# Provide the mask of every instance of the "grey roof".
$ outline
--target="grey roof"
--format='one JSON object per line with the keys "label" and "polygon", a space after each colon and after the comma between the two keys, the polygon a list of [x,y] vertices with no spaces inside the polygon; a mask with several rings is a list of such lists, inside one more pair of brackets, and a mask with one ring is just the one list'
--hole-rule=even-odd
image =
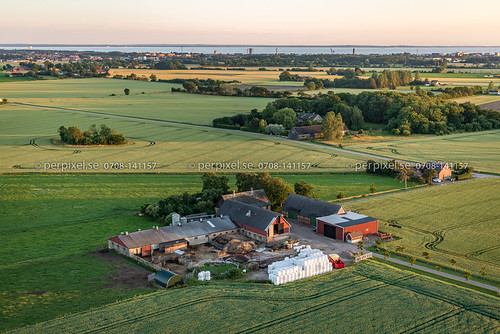
{"label": "grey roof", "polygon": [[158,230],[154,229],[132,232],[128,235],[119,235],[110,239],[113,241],[117,238],[128,248],[137,248],[155,244],[164,244],[187,238],[225,231],[237,228],[237,226],[227,217],[222,218],[211,218],[193,222],[185,223],[181,225],[175,225],[160,227]]}
{"label": "grey roof", "polygon": [[228,215],[234,223],[239,223],[254,227],[260,230],[265,231],[267,228],[277,217],[281,216],[281,214],[236,201],[231,199],[224,202],[218,211],[218,215]]}
{"label": "grey roof", "polygon": [[228,217],[218,218],[209,218],[202,221],[196,221],[182,224],[179,228],[184,232],[184,236],[189,238],[203,235],[225,231],[237,228],[237,227]]}
{"label": "grey roof", "polygon": [[315,113],[299,113],[297,117],[301,120],[304,121],[308,121],[308,120],[312,121],[316,118],[319,117],[321,119],[323,118],[319,115]]}
{"label": "grey roof", "polygon": [[286,212],[291,211],[295,211],[299,215],[305,217],[319,217],[326,216],[338,213],[344,211],[342,205],[336,204],[331,203],[308,197],[290,193],[282,207],[282,211]]}
{"label": "grey roof", "polygon": [[344,214],[334,214],[322,217],[318,217],[317,219],[329,224],[344,228],[347,227],[358,225],[370,222],[376,221],[378,219],[350,211]]}
{"label": "grey roof", "polygon": [[294,127],[289,131],[294,131],[298,134],[315,134],[320,133],[322,132],[321,125],[313,125],[311,126],[304,126],[298,127]]}

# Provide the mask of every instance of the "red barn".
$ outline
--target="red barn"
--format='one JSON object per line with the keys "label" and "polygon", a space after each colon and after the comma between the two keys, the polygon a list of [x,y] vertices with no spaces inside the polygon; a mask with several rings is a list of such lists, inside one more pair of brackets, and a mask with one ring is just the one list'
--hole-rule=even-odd
{"label": "red barn", "polygon": [[344,214],[335,214],[317,218],[317,233],[334,239],[345,241],[348,234],[353,235],[360,235],[365,236],[378,233],[378,220],[364,215],[349,211]]}

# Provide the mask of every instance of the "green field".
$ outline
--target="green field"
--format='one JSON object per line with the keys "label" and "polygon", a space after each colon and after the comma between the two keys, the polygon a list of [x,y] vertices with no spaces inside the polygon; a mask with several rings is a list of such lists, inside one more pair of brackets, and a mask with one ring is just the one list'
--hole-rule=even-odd
{"label": "green field", "polygon": [[[149,228],[156,223],[137,215],[140,206],[146,203],[153,203],[167,196],[184,192],[198,192],[202,186],[200,175],[124,174],[102,175],[39,175],[0,175],[0,240],[5,249],[15,250],[15,256],[4,256],[0,260],[0,331],[53,318],[60,315],[85,310],[111,302],[151,291],[138,288],[131,289],[121,286],[110,286],[115,267],[90,255],[99,248],[107,246],[106,239],[123,231],[132,231]],[[303,179],[314,186],[321,198],[327,200],[334,199],[338,191],[344,191],[347,196],[368,193],[370,184],[374,182],[379,190],[401,188],[401,183],[392,179],[361,174],[334,175],[278,175],[291,184]],[[235,188],[235,175],[230,175],[230,187]]]}
{"label": "green field", "polygon": [[[478,275],[482,267],[486,268],[487,278],[500,282],[500,243],[498,237],[500,230],[500,212],[498,206],[500,199],[500,178],[488,178],[420,189],[373,198],[365,199],[345,204],[349,209],[378,218],[380,230],[386,233],[391,233],[401,239],[391,242],[385,243],[384,247],[394,252],[397,246],[406,246],[405,254],[422,259],[422,253],[426,251],[430,253],[430,261],[443,266],[451,267],[451,257],[457,261],[456,267],[460,276],[464,269]],[[396,220],[400,228],[388,225],[390,220]]]}
{"label": "green field", "polygon": [[[240,170],[231,168],[228,172],[251,171],[243,167],[242,163],[254,163],[252,171],[318,172],[353,171],[347,165],[366,160],[363,156],[331,150],[325,148],[308,146],[301,143],[277,138],[272,136],[241,132],[233,132],[221,129],[203,128],[130,119],[126,119],[77,113],[67,111],[10,105],[0,105],[0,172],[31,172],[44,171],[43,164],[54,162],[82,162],[99,164],[98,172],[198,172],[198,164],[203,163],[240,162]],[[75,125],[85,130],[91,125],[104,123],[133,142],[129,145],[101,147],[66,146],[53,145],[53,140],[58,138],[57,129],[62,125],[68,126]],[[146,169],[134,168],[133,163],[156,163],[155,169]],[[304,169],[291,165],[282,166],[283,163],[310,163],[310,168]],[[110,167],[113,162],[124,163],[126,168],[118,170]],[[80,169],[73,172],[96,172],[96,169]],[[42,163],[42,168],[36,168],[35,163]],[[50,172],[60,172],[60,169],[51,169]]]}
{"label": "green field", "polygon": [[452,163],[461,162],[468,163],[478,171],[485,172],[500,173],[500,130],[492,130],[490,131],[461,133],[441,136],[432,136],[414,139],[401,140],[392,140],[375,143],[368,143],[352,144],[346,145],[347,149],[367,153],[403,160],[412,161],[422,163],[430,160],[448,162]]}
{"label": "green field", "polygon": [[409,271],[402,271],[374,261],[369,261],[359,265],[277,287],[271,285],[231,283],[215,283],[165,291],[113,304],[88,312],[65,317],[19,330],[17,333],[50,333],[55,330],[67,333],[112,333],[135,332],[162,333],[207,333],[220,332],[223,327],[223,333],[309,333],[312,327],[317,333],[336,332],[342,333],[351,331],[354,325],[358,333],[400,333],[404,332],[451,333],[497,333],[499,328],[500,312],[497,298],[414,274]]}
{"label": "green field", "polygon": [[[0,83],[0,95],[6,98],[11,102],[19,102],[47,106],[75,109],[105,113],[163,120],[177,122],[204,125],[211,125],[214,118],[250,112],[254,108],[262,109],[273,99],[259,98],[213,96],[171,92],[171,87],[180,87],[180,85],[169,84],[165,83],[110,79],[67,79],[65,80],[56,80],[4,83]],[[125,87],[130,89],[130,95],[126,96],[124,92]],[[113,93],[117,96],[109,96]]]}

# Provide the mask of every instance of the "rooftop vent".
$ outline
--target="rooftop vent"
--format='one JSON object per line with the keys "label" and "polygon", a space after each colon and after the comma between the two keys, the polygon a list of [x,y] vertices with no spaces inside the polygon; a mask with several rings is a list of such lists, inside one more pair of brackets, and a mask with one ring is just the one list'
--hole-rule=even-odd
{"label": "rooftop vent", "polygon": [[125,233],[126,236],[129,236],[129,232],[127,230]]}
{"label": "rooftop vent", "polygon": [[251,210],[249,210],[246,214],[247,217],[250,217],[251,215]]}
{"label": "rooftop vent", "polygon": [[126,233],[122,232],[121,231],[121,235],[124,235]]}

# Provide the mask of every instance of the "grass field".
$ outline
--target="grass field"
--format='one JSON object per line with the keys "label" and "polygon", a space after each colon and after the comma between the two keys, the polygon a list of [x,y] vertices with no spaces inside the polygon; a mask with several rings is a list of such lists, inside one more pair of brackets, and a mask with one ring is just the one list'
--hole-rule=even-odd
{"label": "grass field", "polygon": [[[148,289],[111,285],[115,267],[90,255],[99,248],[106,246],[106,239],[123,231],[150,228],[155,223],[136,214],[142,204],[155,202],[167,196],[184,192],[198,192],[202,186],[200,175],[119,174],[107,175],[86,175],[0,175],[0,240],[4,248],[12,250],[15,256],[3,256],[0,261],[0,331],[53,318],[60,315],[84,310],[135,295],[150,292]],[[338,191],[344,191],[347,196],[368,193],[372,181],[381,190],[400,188],[402,184],[389,178],[374,177],[364,174],[342,175],[277,175],[292,184],[303,179],[315,187],[321,198],[327,200],[334,199]],[[230,174],[230,186],[235,188],[235,176]],[[18,245],[29,245],[24,248]]]}
{"label": "grass field", "polygon": [[475,95],[477,96],[466,97],[454,100],[455,101],[459,103],[469,102],[480,105],[483,104],[493,102],[500,101],[500,96],[498,95]]}
{"label": "grass field", "polygon": [[[457,261],[456,268],[461,272],[467,270],[478,275],[482,267],[486,268],[487,278],[500,281],[500,244],[498,238],[500,231],[500,213],[498,206],[500,199],[500,178],[491,178],[458,183],[421,189],[351,202],[345,203],[349,209],[379,218],[379,230],[388,233],[392,233],[401,239],[391,242],[385,243],[384,247],[394,252],[397,246],[407,247],[405,253],[421,259],[424,251],[430,252],[430,261],[443,266],[451,267],[451,257]],[[389,220],[396,220],[400,228],[388,225]]]}
{"label": "grass field", "polygon": [[[242,163],[254,163],[253,171],[263,171],[312,172],[353,171],[345,165],[367,160],[362,156],[307,146],[301,143],[280,139],[271,136],[240,132],[230,132],[220,129],[200,128],[178,125],[93,115],[58,110],[9,105],[1,105],[0,110],[0,172],[30,172],[43,171],[43,168],[36,168],[35,163],[41,163],[60,162],[75,161],[100,164],[98,172],[116,172],[117,170],[104,165],[115,162],[124,163],[126,167],[121,172],[198,172],[198,163],[240,162],[240,169],[225,170],[232,172],[243,171]],[[88,147],[60,146],[54,145],[52,140],[58,138],[57,128],[62,125],[69,126],[74,125],[86,130],[90,125],[103,123],[123,134],[134,144],[110,147]],[[151,170],[129,168],[128,163],[147,163],[156,163],[156,168]],[[311,163],[310,169],[295,169],[291,166],[283,166],[282,163],[294,163]],[[263,164],[259,170],[259,163],[277,163],[279,168]],[[72,171],[97,172],[94,169]]]}
{"label": "grass field", "polygon": [[500,147],[498,144],[500,141],[500,130],[490,130],[492,131],[475,132],[438,136],[420,137],[415,139],[401,140],[393,140],[368,144],[366,143],[350,143],[346,144],[346,148],[350,150],[362,152],[404,160],[412,161],[421,163],[430,160],[449,162],[467,162],[478,171],[485,172],[500,173]]}
{"label": "grass field", "polygon": [[[12,102],[20,102],[39,105],[76,109],[105,113],[158,119],[176,122],[205,125],[211,125],[214,118],[234,115],[240,113],[248,113],[255,108],[261,109],[273,99],[258,98],[211,96],[206,95],[179,93],[171,93],[171,87],[180,85],[161,83],[111,79],[69,79],[65,80],[57,80],[5,83],[0,83],[0,95]],[[125,87],[130,89],[130,95],[126,96],[124,92]]]}
{"label": "grass field", "polygon": [[377,262],[369,261],[359,265],[277,287],[271,285],[231,283],[215,283],[165,291],[113,304],[88,312],[62,318],[22,329],[16,333],[50,333],[55,330],[68,333],[90,333],[96,332],[117,333],[130,332],[169,333],[202,333],[217,332],[224,328],[224,333],[295,333],[309,332],[313,327],[316,332],[347,332],[352,330],[354,316],[357,333],[393,333],[412,332],[497,333],[500,316],[497,298],[414,274],[409,271],[402,271]]}

